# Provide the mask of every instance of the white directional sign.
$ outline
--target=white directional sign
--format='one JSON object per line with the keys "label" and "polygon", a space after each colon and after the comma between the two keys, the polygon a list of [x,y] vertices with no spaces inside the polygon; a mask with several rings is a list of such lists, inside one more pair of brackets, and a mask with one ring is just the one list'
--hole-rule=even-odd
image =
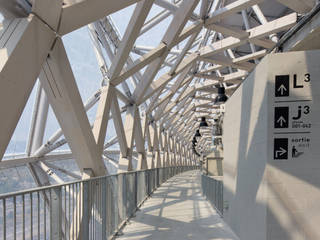
{"label": "white directional sign", "polygon": [[279,160],[287,160],[288,158],[288,138],[275,138],[274,141],[274,159]]}
{"label": "white directional sign", "polygon": [[289,118],[289,107],[275,107],[275,112],[274,127],[277,128],[288,128]]}
{"label": "white directional sign", "polygon": [[288,75],[279,75],[275,77],[275,96],[278,97],[284,97],[289,96],[289,82],[290,76]]}
{"label": "white directional sign", "polygon": [[[311,152],[312,142],[313,120],[315,116],[316,109],[314,109],[314,101],[320,93],[312,92],[311,84],[320,84],[315,80],[319,76],[318,67],[311,68],[310,66],[313,62],[302,61],[302,54],[300,58],[292,58],[288,57],[286,60],[286,64],[280,64],[285,60],[279,60],[278,65],[273,64],[272,69],[274,70],[272,78],[273,88],[273,92],[270,104],[272,108],[273,156],[273,160],[286,160],[301,159]],[[284,55],[279,54],[279,59]]]}

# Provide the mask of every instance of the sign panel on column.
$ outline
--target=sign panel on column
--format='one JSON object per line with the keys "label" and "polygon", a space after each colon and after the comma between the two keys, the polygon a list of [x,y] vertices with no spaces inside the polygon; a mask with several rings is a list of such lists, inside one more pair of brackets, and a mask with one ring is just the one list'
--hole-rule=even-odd
{"label": "sign panel on column", "polygon": [[289,57],[287,62],[281,66],[271,67],[275,69],[272,75],[273,87],[270,107],[273,118],[272,128],[273,136],[273,160],[284,160],[301,159],[310,154],[312,143],[312,139],[311,135],[313,130],[313,117],[314,100],[311,85],[318,74],[317,68],[308,68],[307,61],[300,61],[299,65],[299,58],[292,58],[289,62]]}

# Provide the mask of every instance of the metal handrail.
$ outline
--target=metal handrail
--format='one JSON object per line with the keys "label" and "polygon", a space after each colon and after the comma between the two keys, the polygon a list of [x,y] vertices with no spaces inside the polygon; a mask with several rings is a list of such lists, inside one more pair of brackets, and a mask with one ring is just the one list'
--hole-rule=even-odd
{"label": "metal handrail", "polygon": [[[91,181],[99,179],[106,178],[114,176],[117,176],[121,174],[133,173],[138,172],[143,172],[148,170],[136,170],[134,171],[129,171],[121,173],[107,175],[105,176],[92,177],[87,179],[76,180],[60,184],[55,184],[48,186],[39,187],[31,188],[27,190],[24,190],[0,194],[0,200],[4,198],[11,197],[17,195],[29,193],[32,193],[43,190],[48,190],[57,187],[65,186],[68,185],[78,183]],[[169,167],[162,167],[158,168],[153,168],[156,169],[160,169],[171,168]],[[190,167],[188,166],[175,166],[178,167]],[[150,170],[154,170],[152,169],[147,169]]]}
{"label": "metal handrail", "polygon": [[201,175],[201,185],[202,193],[211,204],[217,211],[220,215],[221,216],[223,216],[224,205],[223,196],[223,177],[219,176],[212,177],[204,175]]}
{"label": "metal handrail", "polygon": [[84,239],[107,239],[113,237],[149,195],[159,186],[165,181],[176,174],[189,170],[197,169],[197,166],[177,166],[127,172],[111,175],[98,177],[61,184],[36,188],[17,192],[2,194],[0,196],[0,239],[15,239],[20,235],[25,239],[78,239],[80,235]]}

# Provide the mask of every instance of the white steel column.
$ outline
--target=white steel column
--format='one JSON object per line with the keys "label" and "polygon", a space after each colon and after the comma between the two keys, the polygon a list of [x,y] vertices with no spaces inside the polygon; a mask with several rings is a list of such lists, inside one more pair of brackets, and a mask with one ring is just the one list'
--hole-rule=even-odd
{"label": "white steel column", "polygon": [[135,139],[136,149],[138,153],[138,163],[137,170],[141,170],[149,168],[146,160],[145,141],[145,139],[143,135],[139,108],[137,108],[137,113],[135,117],[136,125],[135,134],[134,132]]}
{"label": "white steel column", "polygon": [[125,154],[121,152],[119,160],[119,163],[118,172],[131,171],[132,169],[132,156],[134,140],[134,137],[136,125],[136,121],[137,107],[136,105],[131,105],[133,106],[129,106],[128,105],[125,119],[124,130],[125,138],[128,145],[126,156]]}

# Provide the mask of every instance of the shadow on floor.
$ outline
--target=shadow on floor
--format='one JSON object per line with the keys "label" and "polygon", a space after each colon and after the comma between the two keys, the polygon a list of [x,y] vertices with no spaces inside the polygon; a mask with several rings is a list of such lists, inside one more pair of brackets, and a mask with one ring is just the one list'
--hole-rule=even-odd
{"label": "shadow on floor", "polygon": [[151,239],[176,239],[212,239],[229,240],[238,239],[202,195],[200,191],[200,171],[190,171],[174,177],[170,179],[155,191],[151,198],[147,200],[141,209],[123,230],[124,235],[116,239],[142,239],[146,240]]}

